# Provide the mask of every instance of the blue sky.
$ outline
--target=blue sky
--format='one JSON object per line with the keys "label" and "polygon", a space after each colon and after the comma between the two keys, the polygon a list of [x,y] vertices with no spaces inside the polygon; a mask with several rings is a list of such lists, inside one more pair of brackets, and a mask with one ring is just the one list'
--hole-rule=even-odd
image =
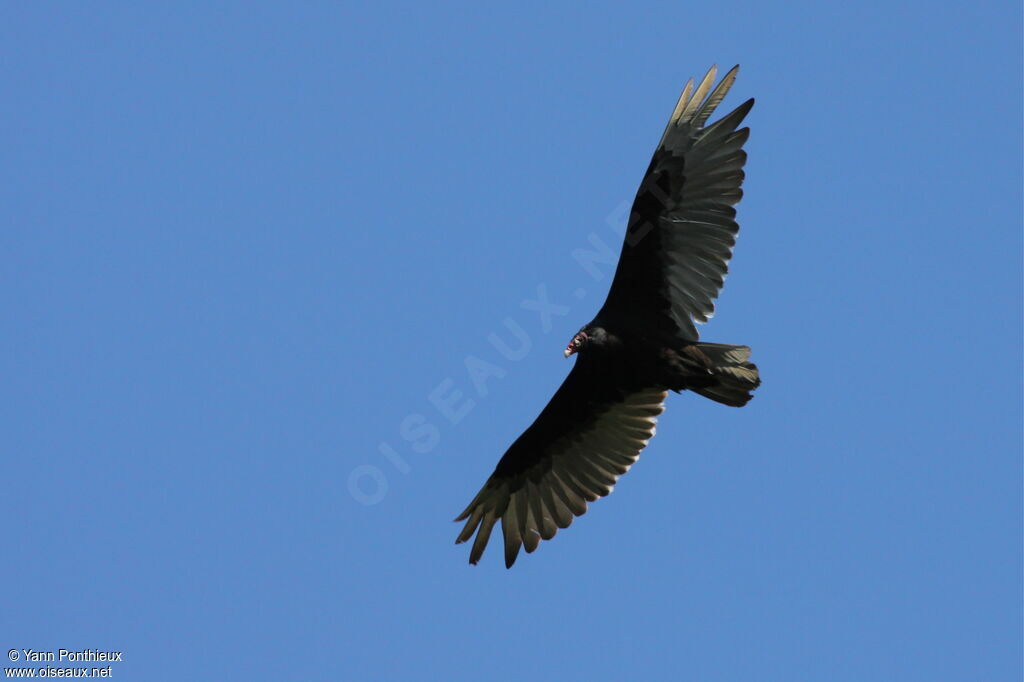
{"label": "blue sky", "polygon": [[[0,643],[4,648],[122,650],[114,679],[593,680],[1017,680],[1021,672],[1022,558],[1021,8],[1019,3],[735,3],[478,7],[468,4],[224,3],[5,4],[0,11],[0,88],[3,333],[0,337],[6,522]],[[617,248],[623,215],[683,83],[714,64],[743,67],[726,107],[755,96],[739,246],[707,340],[750,344],[765,381],[750,406],[734,411],[692,395],[674,396],[639,464],[580,521],[506,572],[496,545],[472,568],[452,522],[569,370],[563,345],[603,302],[611,269],[588,274],[570,254],[597,239]],[[517,327],[530,346],[510,359],[488,337],[512,342]],[[500,375],[475,386],[466,364],[489,362]],[[530,306],[541,294],[560,310],[546,319]]]}

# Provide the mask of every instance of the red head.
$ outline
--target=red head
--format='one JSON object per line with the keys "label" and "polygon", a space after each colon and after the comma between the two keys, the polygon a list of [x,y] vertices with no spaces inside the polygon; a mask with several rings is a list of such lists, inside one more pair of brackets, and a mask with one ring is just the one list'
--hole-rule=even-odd
{"label": "red head", "polygon": [[588,337],[586,333],[581,331],[575,335],[566,348],[563,355],[567,358],[576,353],[586,344]]}

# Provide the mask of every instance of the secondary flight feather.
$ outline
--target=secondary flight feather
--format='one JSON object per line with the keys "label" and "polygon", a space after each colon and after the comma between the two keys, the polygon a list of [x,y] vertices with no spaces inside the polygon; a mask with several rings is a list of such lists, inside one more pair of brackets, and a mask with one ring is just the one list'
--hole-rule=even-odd
{"label": "secondary flight feather", "polygon": [[737,78],[737,65],[715,85],[716,70],[714,66],[695,88],[692,80],[686,84],[655,151],[632,206],[619,262],[606,301],[595,318],[576,333],[563,353],[578,357],[569,375],[531,426],[511,445],[484,486],[456,521],[466,521],[455,542],[473,540],[469,563],[478,563],[497,523],[501,522],[506,567],[512,567],[522,547],[529,553],[587,511],[587,504],[610,493],[618,478],[628,470],[651,439],[669,391],[690,390],[722,404],[739,407],[747,403],[761,381],[747,346],[700,342],[695,323],[705,323],[714,313],[714,302],[722,288],[738,230],[735,207],[741,198],[749,128],[739,128],[754,103],[751,98],[711,124],[706,124]]}

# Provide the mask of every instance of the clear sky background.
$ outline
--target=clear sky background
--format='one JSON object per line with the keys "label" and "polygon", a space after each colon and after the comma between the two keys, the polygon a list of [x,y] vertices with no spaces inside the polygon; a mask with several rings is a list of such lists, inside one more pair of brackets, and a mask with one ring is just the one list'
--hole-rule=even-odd
{"label": "clear sky background", "polygon": [[[836,2],[519,5],[302,3],[19,3],[0,8],[0,216],[0,267],[4,560],[0,565],[0,648],[123,650],[115,679],[565,680],[1018,680],[1021,670],[1022,86],[1020,2]],[[611,268],[593,278],[570,255],[597,239],[617,249],[625,211],[684,81],[713,65],[743,67],[723,110],[755,96],[739,246],[707,340],[751,344],[765,382],[749,407],[733,410],[691,395],[672,396],[655,440],[609,498],[507,572],[495,543],[474,568],[452,522],[570,369],[563,346],[604,300]],[[510,361],[487,340],[492,333],[514,345],[507,323],[522,329],[530,348]],[[502,375],[475,387],[466,360],[492,363]],[[541,290],[560,311],[546,320],[529,306]],[[454,424],[430,396],[453,400],[462,417]]]}

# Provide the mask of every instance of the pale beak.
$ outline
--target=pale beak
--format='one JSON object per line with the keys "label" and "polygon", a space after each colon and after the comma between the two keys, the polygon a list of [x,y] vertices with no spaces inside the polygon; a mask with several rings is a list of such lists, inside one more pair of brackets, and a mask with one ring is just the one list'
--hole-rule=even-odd
{"label": "pale beak", "polygon": [[567,347],[564,351],[564,356],[565,358],[569,358],[573,353],[572,349]]}

